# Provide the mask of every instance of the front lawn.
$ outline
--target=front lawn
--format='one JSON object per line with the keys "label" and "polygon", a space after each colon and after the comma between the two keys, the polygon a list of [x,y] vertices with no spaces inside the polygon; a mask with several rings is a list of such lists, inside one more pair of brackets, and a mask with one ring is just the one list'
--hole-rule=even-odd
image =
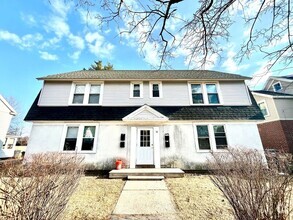
{"label": "front lawn", "polygon": [[199,175],[195,176],[188,175],[183,178],[172,178],[166,179],[167,184],[170,191],[173,195],[176,204],[179,211],[179,216],[183,219],[203,220],[201,219],[229,220],[234,219],[229,210],[231,211],[231,208],[228,202],[225,198],[220,190],[214,186],[208,176],[203,175]]}
{"label": "front lawn", "polygon": [[76,219],[81,219],[85,220],[90,219],[107,219],[111,214],[118,200],[121,191],[124,185],[124,181],[120,180],[108,179],[100,179],[96,177],[82,177],[78,187],[73,194],[70,199],[65,210],[64,215],[62,218],[67,220]]}

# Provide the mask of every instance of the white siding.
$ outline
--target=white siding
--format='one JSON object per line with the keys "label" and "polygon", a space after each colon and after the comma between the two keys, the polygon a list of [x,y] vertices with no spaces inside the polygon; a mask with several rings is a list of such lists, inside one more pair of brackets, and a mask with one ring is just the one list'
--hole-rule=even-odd
{"label": "white siding", "polygon": [[150,98],[149,81],[143,81],[143,98],[130,98],[130,82],[105,82],[104,89],[103,106],[125,106],[142,105],[146,104],[151,105],[163,105],[168,106],[185,105],[189,105],[189,93],[188,89],[187,82],[168,82],[163,81],[162,86],[163,98]]}
{"label": "white siding", "polygon": [[72,83],[70,82],[45,82],[43,88],[41,92],[40,98],[38,104],[38,105],[43,106],[67,106],[68,104],[70,93]]}
{"label": "white siding", "polygon": [[[103,102],[102,106],[140,106],[146,104],[156,106],[185,106],[190,105],[190,96],[187,81],[162,81],[162,90],[163,98],[151,98],[150,95],[149,81],[143,81],[143,98],[130,98],[130,81],[110,82],[104,82]],[[38,104],[41,106],[66,106],[68,105],[72,82],[45,82],[41,94]],[[219,93],[222,97],[223,103],[225,105],[250,105],[249,98],[244,82],[220,82],[220,89]]]}
{"label": "white siding", "polygon": [[274,99],[275,105],[278,112],[279,118],[282,120],[292,120],[293,118],[293,99],[285,99],[277,98],[279,99]]}
{"label": "white siding", "polygon": [[245,83],[243,82],[220,82],[220,87],[224,104],[225,105],[250,105],[249,97],[247,92]]}

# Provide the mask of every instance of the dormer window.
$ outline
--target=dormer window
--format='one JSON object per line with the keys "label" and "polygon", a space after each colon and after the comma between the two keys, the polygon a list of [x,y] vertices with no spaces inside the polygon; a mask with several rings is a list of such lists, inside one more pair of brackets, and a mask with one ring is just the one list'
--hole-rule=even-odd
{"label": "dormer window", "polygon": [[101,96],[103,83],[88,83],[84,84],[74,83],[73,86],[71,98],[69,102],[69,104],[78,105],[100,105],[101,103]]}
{"label": "dormer window", "polygon": [[282,86],[280,82],[276,82],[278,83],[273,84],[273,88],[275,92],[279,92],[278,91],[282,90]]}
{"label": "dormer window", "polygon": [[150,97],[153,98],[162,98],[162,83],[160,82],[150,82],[150,86],[149,84],[150,90]]}
{"label": "dormer window", "polygon": [[143,83],[141,82],[132,82],[130,85],[130,97],[133,98],[142,98],[143,96]]}

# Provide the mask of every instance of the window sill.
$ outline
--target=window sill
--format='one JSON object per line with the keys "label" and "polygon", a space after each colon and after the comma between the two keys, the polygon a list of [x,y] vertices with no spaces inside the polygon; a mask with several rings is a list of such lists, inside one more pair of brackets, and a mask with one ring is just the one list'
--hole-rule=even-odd
{"label": "window sill", "polygon": [[130,97],[130,99],[143,99],[143,97]]}
{"label": "window sill", "polygon": [[100,106],[103,104],[69,104],[69,106]]}
{"label": "window sill", "polygon": [[70,154],[96,154],[96,151],[61,151],[61,153]]}
{"label": "window sill", "polygon": [[211,153],[213,151],[211,150],[203,150],[197,149],[197,153]]}
{"label": "window sill", "polygon": [[192,106],[222,106],[224,105],[220,103],[218,104],[189,104]]}

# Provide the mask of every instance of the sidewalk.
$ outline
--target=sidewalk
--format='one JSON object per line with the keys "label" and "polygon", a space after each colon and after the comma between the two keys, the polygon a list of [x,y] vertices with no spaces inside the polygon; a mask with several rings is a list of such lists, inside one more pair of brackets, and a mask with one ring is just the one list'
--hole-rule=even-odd
{"label": "sidewalk", "polygon": [[169,219],[176,220],[180,218],[178,218],[175,206],[173,202],[169,191],[164,180],[146,181],[139,180],[135,181],[129,180],[131,181],[127,181],[119,198],[115,208],[111,217],[112,220],[141,219],[148,219],[152,220],[159,219]]}

